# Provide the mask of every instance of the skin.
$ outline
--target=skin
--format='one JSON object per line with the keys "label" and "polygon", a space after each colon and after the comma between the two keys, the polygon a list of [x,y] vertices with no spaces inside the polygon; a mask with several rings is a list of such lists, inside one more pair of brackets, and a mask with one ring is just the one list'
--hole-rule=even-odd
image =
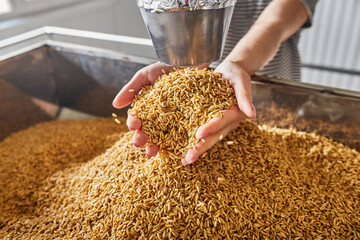
{"label": "skin", "polygon": [[[198,129],[196,134],[196,138],[206,140],[195,145],[196,149],[190,149],[181,161],[185,165],[193,163],[206,151],[219,141],[220,134],[225,136],[238,125],[241,120],[256,117],[256,111],[252,103],[251,82],[250,76],[267,64],[275,55],[281,44],[298,30],[305,22],[309,17],[305,7],[299,0],[274,0],[267,6],[245,36],[239,41],[232,51],[220,65],[214,71],[222,73],[223,77],[231,80],[237,98],[238,106],[226,111],[223,118],[215,118]],[[163,74],[162,69],[166,72],[170,71],[173,67],[165,65],[161,63],[155,63],[138,71],[127,85],[125,85],[115,98],[112,105],[116,108],[122,108],[132,103],[135,96],[143,86],[153,84],[158,77]],[[133,139],[134,145],[138,147],[144,146],[148,140],[148,136],[141,130],[141,120],[129,115],[127,121],[128,130],[135,131]],[[152,144],[146,147],[146,152],[148,157],[156,156],[160,148],[156,145]],[[208,67],[206,64],[198,68]],[[134,89],[134,92],[129,92],[129,89]]]}

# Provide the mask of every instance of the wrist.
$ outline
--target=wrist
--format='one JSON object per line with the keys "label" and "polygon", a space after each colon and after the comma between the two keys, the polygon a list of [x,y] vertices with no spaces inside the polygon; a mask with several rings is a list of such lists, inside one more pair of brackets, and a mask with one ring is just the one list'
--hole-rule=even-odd
{"label": "wrist", "polygon": [[253,67],[253,66],[250,62],[245,59],[239,59],[241,58],[234,59],[230,57],[228,57],[224,59],[224,62],[229,62],[229,63],[234,65],[243,70],[250,76],[254,74],[256,71]]}

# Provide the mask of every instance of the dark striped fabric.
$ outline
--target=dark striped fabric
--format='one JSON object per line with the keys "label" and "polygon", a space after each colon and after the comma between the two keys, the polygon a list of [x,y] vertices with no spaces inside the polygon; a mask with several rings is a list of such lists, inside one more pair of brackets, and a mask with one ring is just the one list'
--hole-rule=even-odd
{"label": "dark striped fabric", "polygon": [[[309,18],[302,28],[299,30],[281,45],[275,57],[262,69],[257,73],[282,78],[296,80],[300,80],[300,66],[301,68],[300,58],[297,47],[302,29],[311,26],[312,18],[317,0],[296,0],[302,2],[308,11]],[[240,39],[244,36],[261,13],[272,0],[238,0],[235,7],[224,50],[222,58],[217,62],[213,64],[214,67],[218,65],[231,51]]]}

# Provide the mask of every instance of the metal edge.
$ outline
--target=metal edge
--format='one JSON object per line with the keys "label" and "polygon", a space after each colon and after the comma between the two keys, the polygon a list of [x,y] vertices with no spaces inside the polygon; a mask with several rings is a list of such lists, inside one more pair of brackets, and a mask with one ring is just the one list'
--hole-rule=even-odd
{"label": "metal edge", "polygon": [[2,55],[0,57],[0,62],[7,59],[18,56],[19,55],[35,49],[40,47],[46,45],[47,40],[43,40],[31,45],[30,45],[26,47],[21,48]]}
{"label": "metal edge", "polygon": [[289,80],[272,77],[265,75],[253,75],[252,77],[252,81],[256,83],[273,84],[288,86],[292,86],[294,87],[303,89],[316,91],[324,94],[325,93],[339,96],[348,97],[359,99],[360,99],[360,92],[342,89],[318,85],[296,81],[289,81]]}
{"label": "metal edge", "polygon": [[154,59],[143,57],[125,54],[113,50],[109,50],[101,48],[95,47],[91,47],[78,44],[68,43],[52,40],[47,40],[45,45],[55,48],[55,50],[59,50],[67,52],[74,52],[86,55],[90,55],[94,54],[98,57],[109,58],[117,60],[128,60],[128,61],[140,63],[145,64],[151,64],[157,61],[158,60]]}
{"label": "metal edge", "polygon": [[49,26],[45,26],[47,27],[44,27],[45,33],[49,35],[56,34],[68,36],[73,36],[83,38],[89,38],[93,39],[100,40],[115,42],[120,42],[125,43],[142,45],[149,46],[153,46],[152,42],[150,39],[144,38],[132,37],[128,36],[111,34],[105,33],[94,32],[92,31],[80,30],[65,28]]}
{"label": "metal edge", "polygon": [[4,39],[0,41],[0,49],[12,45],[17,44],[20,42],[21,42],[46,34],[46,27],[43,27],[24,33],[8,38]]}
{"label": "metal edge", "polygon": [[[51,35],[54,34],[84,38],[89,38],[93,39],[134,44],[149,46],[153,46],[153,45],[150,39],[141,38],[118,35],[73,29],[49,26],[45,26],[16,36],[5,39],[0,41],[0,49],[41,36],[46,36],[46,39],[20,49],[15,50],[0,56],[0,61],[10,58],[34,49],[46,44],[53,45],[61,45],[66,46],[65,43],[62,43],[51,40]],[[328,87],[306,83],[295,81],[291,81],[263,75],[254,75],[253,80],[255,82],[270,83],[297,87],[305,89],[314,90],[342,96],[360,98],[360,92],[353,91],[336,88]],[[132,56],[132,59],[147,62],[150,59]],[[67,45],[68,46],[76,46],[81,49],[80,45],[75,44],[71,45]],[[92,49],[98,50],[102,48],[94,48]]]}
{"label": "metal edge", "polygon": [[[49,26],[45,26],[34,30],[1,40],[0,41],[0,49],[4,48],[39,37],[44,37],[44,38],[31,45],[4,54],[0,57],[0,61],[7,59],[34,49],[42,46],[48,43],[51,44],[57,41],[52,40],[53,35],[56,34],[63,36],[68,36],[98,40],[108,41],[112,42],[125,43],[134,45],[153,46],[150,39],[133,37],[103,33],[65,28]],[[139,61],[141,58],[139,56]]]}

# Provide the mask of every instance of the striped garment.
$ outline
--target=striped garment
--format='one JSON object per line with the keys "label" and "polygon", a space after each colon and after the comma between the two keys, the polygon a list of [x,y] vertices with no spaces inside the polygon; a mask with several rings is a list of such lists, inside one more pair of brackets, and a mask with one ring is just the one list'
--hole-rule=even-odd
{"label": "striped garment", "polygon": [[[310,27],[312,22],[312,17],[314,13],[315,6],[318,0],[300,0],[306,8],[309,15],[309,18],[302,28],[300,29],[282,44],[281,45],[276,55],[265,67],[256,73],[287,79],[300,80],[300,70],[301,64],[297,46],[299,41],[301,31],[305,28]],[[243,35],[244,36],[261,13],[272,0],[238,0],[235,7],[234,12],[226,41],[222,58],[218,61],[212,64],[213,67],[216,67],[231,51]]]}

